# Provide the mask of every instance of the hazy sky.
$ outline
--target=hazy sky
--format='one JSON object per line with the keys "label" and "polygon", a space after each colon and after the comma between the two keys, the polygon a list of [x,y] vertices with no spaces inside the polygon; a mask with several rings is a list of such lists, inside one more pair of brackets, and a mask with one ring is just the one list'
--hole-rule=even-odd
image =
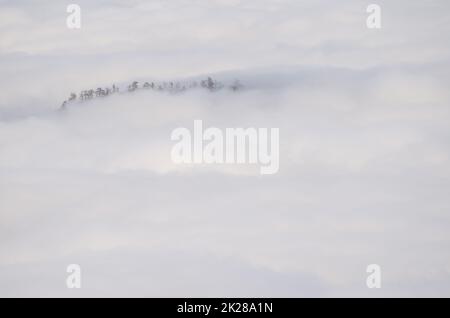
{"label": "hazy sky", "polygon": [[[450,112],[449,1],[347,1],[249,0],[81,1],[81,30],[67,29],[65,1],[0,1],[0,296],[329,296],[450,296]],[[280,127],[280,173],[262,177],[255,166],[218,165],[178,166],[170,161],[171,131],[178,127],[192,127],[194,119],[202,119],[207,127]],[[225,81],[239,78],[246,88],[240,93],[191,91],[179,95],[142,91],[95,100],[58,113],[59,104],[73,91],[140,80],[178,79],[210,75]],[[83,286],[79,291],[66,289],[66,266],[73,263],[81,265]],[[382,267],[382,289],[371,290],[366,287],[366,265],[374,263]],[[382,7],[382,29],[376,30],[366,28],[367,6],[374,2]]]}

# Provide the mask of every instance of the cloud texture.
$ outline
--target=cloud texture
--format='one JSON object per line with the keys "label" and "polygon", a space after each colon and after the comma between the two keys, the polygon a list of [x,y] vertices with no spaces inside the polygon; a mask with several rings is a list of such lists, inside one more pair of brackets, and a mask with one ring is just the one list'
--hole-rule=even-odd
{"label": "cloud texture", "polygon": [[[115,1],[78,1],[82,9],[82,29],[69,31],[65,26],[65,4],[54,1],[0,1],[0,295],[5,296],[268,296],[450,296],[450,161],[449,44],[448,1],[381,1],[383,29],[370,31],[365,24],[367,4],[363,1],[184,1]],[[170,161],[171,131],[178,127],[191,127],[196,118],[213,127],[280,127],[280,172],[273,176],[260,176],[258,167],[226,165],[177,166]],[[247,89],[237,93],[193,90],[179,95],[142,91],[77,104],[62,113],[56,110],[71,91],[139,80],[189,79],[209,75],[228,82],[238,77]],[[67,264],[80,264],[83,270],[83,289],[67,290],[65,283]],[[374,263],[382,265],[383,288],[377,291],[366,288],[366,265]]]}

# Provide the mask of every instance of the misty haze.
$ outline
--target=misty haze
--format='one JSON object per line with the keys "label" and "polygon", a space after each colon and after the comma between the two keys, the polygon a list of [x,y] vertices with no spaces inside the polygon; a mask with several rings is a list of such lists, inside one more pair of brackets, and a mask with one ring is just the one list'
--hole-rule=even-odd
{"label": "misty haze", "polygon": [[[351,297],[450,297],[450,4],[447,0],[423,1],[375,1],[381,6],[381,28],[368,28],[368,1],[270,0],[76,1],[81,9],[80,29],[66,26],[68,2],[50,1],[0,0],[0,297]],[[172,159],[172,132],[179,127],[193,129],[195,120],[202,120],[205,128],[279,128],[279,164],[274,174],[260,174],[261,164],[196,163],[176,164]],[[77,263],[81,269],[82,288],[67,288],[68,265]],[[368,265],[377,264],[381,268],[382,288],[367,288]]]}

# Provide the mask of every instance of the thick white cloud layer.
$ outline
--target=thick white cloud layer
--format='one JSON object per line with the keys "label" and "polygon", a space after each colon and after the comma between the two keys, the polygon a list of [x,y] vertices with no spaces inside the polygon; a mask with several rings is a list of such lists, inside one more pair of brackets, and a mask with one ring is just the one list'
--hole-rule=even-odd
{"label": "thick white cloud layer", "polygon": [[[67,30],[65,4],[49,1],[0,1],[0,244],[0,296],[442,296],[450,296],[450,199],[450,143],[449,46],[444,40],[449,36],[448,1],[381,1],[383,29],[366,29],[366,3],[359,1],[174,1],[78,1],[82,9],[82,29]],[[211,165],[175,166],[170,159],[172,129],[193,126],[194,119],[202,119],[207,127],[280,127],[280,172],[270,176],[260,176],[257,166]],[[211,74],[226,82],[238,77],[247,89],[237,93],[194,90],[179,94],[140,91],[72,105],[65,112],[56,111],[69,92],[138,80],[180,79]],[[83,289],[70,291],[65,287],[66,265],[79,263],[83,270]],[[380,291],[366,288],[366,265],[374,263],[381,264],[384,282]]]}

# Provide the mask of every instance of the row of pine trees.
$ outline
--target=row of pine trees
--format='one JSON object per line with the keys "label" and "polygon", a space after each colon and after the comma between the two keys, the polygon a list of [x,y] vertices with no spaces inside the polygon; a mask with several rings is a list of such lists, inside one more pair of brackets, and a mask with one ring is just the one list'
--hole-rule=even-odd
{"label": "row of pine trees", "polygon": [[[174,81],[164,82],[146,82],[141,85],[136,80],[127,86],[127,92],[133,92],[142,89],[161,91],[167,91],[173,93],[185,91],[189,89],[200,88],[206,89],[212,92],[220,90],[225,88],[233,91],[237,91],[243,88],[242,84],[236,79],[231,85],[226,85],[209,77],[207,79],[199,81],[183,82]],[[120,92],[119,88],[115,84],[111,87],[83,90],[78,95],[75,93],[71,93],[68,99],[62,103],[61,109],[66,109],[69,103],[72,103],[76,101],[85,101],[100,97],[105,97]]]}

